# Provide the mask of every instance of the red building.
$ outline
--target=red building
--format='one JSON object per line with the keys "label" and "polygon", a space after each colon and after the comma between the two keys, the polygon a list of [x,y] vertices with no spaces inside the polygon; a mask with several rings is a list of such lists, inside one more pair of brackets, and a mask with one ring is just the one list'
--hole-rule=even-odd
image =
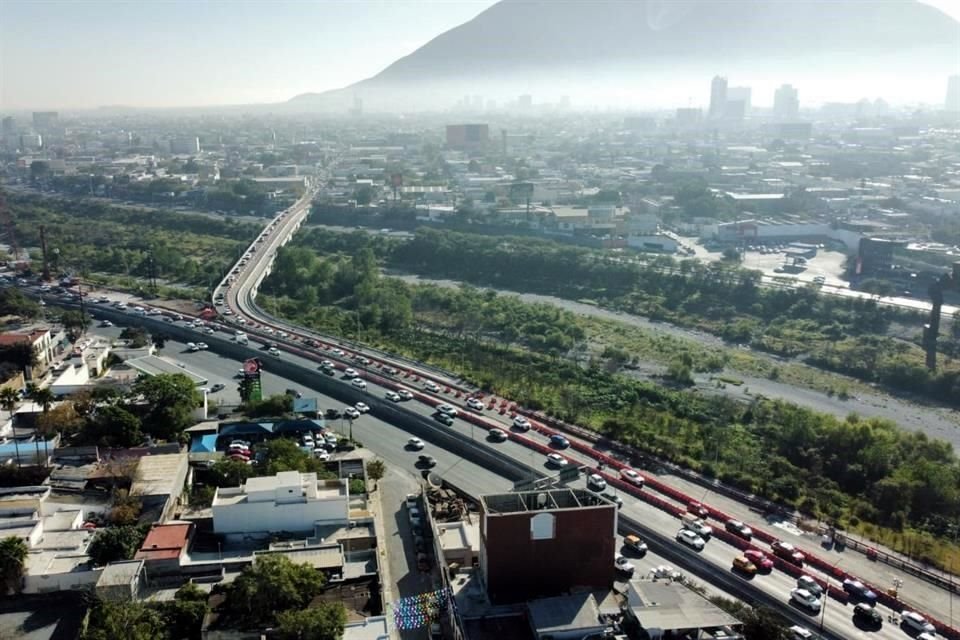
{"label": "red building", "polygon": [[500,604],[513,603],[565,594],[577,589],[608,589],[614,580],[615,539],[617,524],[617,510],[614,504],[587,490],[570,488],[481,496],[480,565],[491,603]]}

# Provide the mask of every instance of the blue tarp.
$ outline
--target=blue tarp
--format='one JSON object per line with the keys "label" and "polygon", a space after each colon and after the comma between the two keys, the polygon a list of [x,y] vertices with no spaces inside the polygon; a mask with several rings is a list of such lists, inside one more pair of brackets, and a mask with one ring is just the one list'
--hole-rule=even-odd
{"label": "blue tarp", "polygon": [[217,434],[203,434],[199,438],[195,437],[191,444],[190,452],[195,453],[205,453],[214,452],[216,449]]}

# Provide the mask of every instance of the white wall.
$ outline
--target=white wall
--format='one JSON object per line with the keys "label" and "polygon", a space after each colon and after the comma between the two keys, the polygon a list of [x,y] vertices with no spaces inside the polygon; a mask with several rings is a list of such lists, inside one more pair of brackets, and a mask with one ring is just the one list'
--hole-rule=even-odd
{"label": "white wall", "polygon": [[94,569],[92,570],[80,571],[42,575],[28,575],[24,577],[23,593],[31,594],[80,589],[95,585],[103,569]]}
{"label": "white wall", "polygon": [[348,518],[348,504],[346,495],[335,498],[308,502],[277,504],[273,501],[261,502],[243,502],[231,505],[213,505],[214,529],[216,533],[244,533],[290,531],[298,532],[312,530],[315,522],[346,522]]}

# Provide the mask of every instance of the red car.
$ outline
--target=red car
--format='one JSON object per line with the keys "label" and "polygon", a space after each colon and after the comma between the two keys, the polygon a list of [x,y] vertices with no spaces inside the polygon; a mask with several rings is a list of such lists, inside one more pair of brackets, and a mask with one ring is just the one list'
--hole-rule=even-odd
{"label": "red car", "polygon": [[757,567],[758,571],[768,572],[773,569],[774,562],[762,552],[758,550],[745,550],[743,555],[752,563]]}
{"label": "red car", "polygon": [[689,503],[687,508],[689,512],[695,514],[699,517],[704,519],[709,517],[710,513],[700,502],[693,501]]}
{"label": "red car", "polygon": [[804,554],[798,550],[790,543],[780,541],[776,541],[771,544],[771,548],[775,556],[802,568],[805,558]]}

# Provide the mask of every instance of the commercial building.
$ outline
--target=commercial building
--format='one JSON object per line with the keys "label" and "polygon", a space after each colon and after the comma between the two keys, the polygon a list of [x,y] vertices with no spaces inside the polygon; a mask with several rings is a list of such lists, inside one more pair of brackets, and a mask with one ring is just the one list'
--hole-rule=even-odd
{"label": "commercial building", "polygon": [[616,506],[588,490],[562,489],[487,495],[480,498],[480,566],[489,599],[496,604],[508,604],[567,594],[577,590],[609,588],[613,581],[617,514]]}
{"label": "commercial building", "polygon": [[792,120],[797,118],[799,111],[798,91],[791,84],[784,84],[775,91],[774,96],[774,107],[773,109],[775,118],[783,120]]}
{"label": "commercial building", "polygon": [[462,124],[458,125],[447,125],[446,130],[446,143],[448,148],[456,150],[467,151],[479,151],[486,147],[489,143],[489,125],[485,124]]}
{"label": "commercial building", "polygon": [[200,142],[198,136],[188,136],[184,137],[172,138],[169,143],[171,154],[183,154],[187,155],[199,153],[200,151]]}
{"label": "commercial building", "polygon": [[312,532],[316,526],[348,522],[350,501],[348,486],[344,480],[318,480],[317,474],[286,471],[272,476],[251,478],[241,487],[219,488],[215,494],[212,505],[214,529],[219,534],[244,534],[280,532]]}
{"label": "commercial building", "polygon": [[44,112],[33,112],[32,117],[33,127],[37,130],[43,132],[48,131],[57,125],[59,120],[59,116],[58,112],[52,111],[48,111]]}
{"label": "commercial building", "polygon": [[726,105],[724,109],[724,113],[725,117],[733,119],[741,119],[745,116],[750,114],[752,103],[752,89],[749,87],[728,87]]}
{"label": "commercial building", "polygon": [[726,108],[727,96],[727,78],[719,76],[715,76],[711,83],[711,89],[709,111],[710,118],[719,118],[724,117]]}

